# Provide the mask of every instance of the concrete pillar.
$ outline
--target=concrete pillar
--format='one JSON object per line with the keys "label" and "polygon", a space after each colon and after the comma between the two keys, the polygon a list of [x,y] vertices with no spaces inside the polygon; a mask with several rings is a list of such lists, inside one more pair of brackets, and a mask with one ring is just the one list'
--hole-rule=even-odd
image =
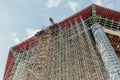
{"label": "concrete pillar", "polygon": [[97,24],[92,25],[92,32],[95,39],[96,43],[98,47],[98,49],[100,53],[102,59],[105,65],[106,70],[109,72],[110,78],[109,80],[120,80],[120,63],[118,57],[117,57],[115,52],[108,39],[106,35],[103,30],[102,26],[100,24],[96,23]]}

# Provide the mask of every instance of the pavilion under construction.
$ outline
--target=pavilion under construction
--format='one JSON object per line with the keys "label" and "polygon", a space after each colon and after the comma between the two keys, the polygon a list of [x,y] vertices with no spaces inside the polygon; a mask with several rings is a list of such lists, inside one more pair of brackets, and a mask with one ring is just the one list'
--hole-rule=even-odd
{"label": "pavilion under construction", "polygon": [[120,55],[120,12],[113,10],[94,4],[93,4],[77,13],[58,23],[54,23],[54,22],[51,17],[50,19],[51,25],[45,29],[42,30],[36,33],[34,36],[27,40],[15,46],[11,47],[8,56],[8,58],[4,75],[3,80],[120,80],[120,61],[119,63]]}

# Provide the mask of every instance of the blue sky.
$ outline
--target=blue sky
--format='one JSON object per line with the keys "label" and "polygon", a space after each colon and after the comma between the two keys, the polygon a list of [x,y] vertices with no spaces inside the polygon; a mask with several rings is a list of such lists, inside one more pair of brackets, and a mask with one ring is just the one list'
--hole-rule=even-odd
{"label": "blue sky", "polygon": [[120,5],[119,7],[120,1],[120,0],[117,0],[115,3],[115,0],[0,0],[0,80],[2,80],[7,58],[9,49],[10,47],[19,43],[23,41],[34,34],[36,32],[50,25],[49,21],[49,17],[52,17],[56,23],[75,13],[88,6],[93,3],[95,3],[106,7],[120,11]]}

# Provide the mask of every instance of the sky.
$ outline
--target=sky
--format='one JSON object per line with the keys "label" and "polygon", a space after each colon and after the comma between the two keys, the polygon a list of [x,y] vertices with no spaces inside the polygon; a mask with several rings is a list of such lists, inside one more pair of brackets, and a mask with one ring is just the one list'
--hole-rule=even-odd
{"label": "sky", "polygon": [[95,3],[102,6],[113,9],[119,11],[120,11],[120,5],[119,7],[120,1],[120,0],[114,1],[116,0],[0,0],[0,80],[4,79],[3,78],[4,71],[8,54],[10,47],[15,45],[27,39],[32,36],[38,31],[49,26],[50,25],[49,18],[52,17],[56,23],[70,16],[79,11],[92,4],[93,3]]}

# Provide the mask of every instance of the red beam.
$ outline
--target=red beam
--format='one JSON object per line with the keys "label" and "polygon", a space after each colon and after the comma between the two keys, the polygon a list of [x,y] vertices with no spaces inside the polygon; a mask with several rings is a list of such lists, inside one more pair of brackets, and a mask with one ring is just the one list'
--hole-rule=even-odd
{"label": "red beam", "polygon": [[30,48],[37,44],[38,40],[37,42],[37,38],[36,40],[35,37],[32,37],[27,40],[11,48],[13,49],[17,52],[22,52],[29,49]]}
{"label": "red beam", "polygon": [[62,28],[68,27],[72,24],[70,23],[75,24],[75,21],[80,22],[81,21],[80,18],[81,15],[84,20],[91,16],[92,16],[92,11],[91,6],[88,7],[79,12],[68,18],[58,23],[60,25],[61,25]]}
{"label": "red beam", "polygon": [[114,10],[113,10],[103,7],[96,5],[96,11],[97,15],[99,15],[105,18],[107,18],[111,20],[120,21],[120,12],[118,12]]}
{"label": "red beam", "polygon": [[9,78],[11,74],[12,69],[14,64],[14,59],[13,55],[9,52],[7,62],[4,74],[3,80],[9,80]]}

